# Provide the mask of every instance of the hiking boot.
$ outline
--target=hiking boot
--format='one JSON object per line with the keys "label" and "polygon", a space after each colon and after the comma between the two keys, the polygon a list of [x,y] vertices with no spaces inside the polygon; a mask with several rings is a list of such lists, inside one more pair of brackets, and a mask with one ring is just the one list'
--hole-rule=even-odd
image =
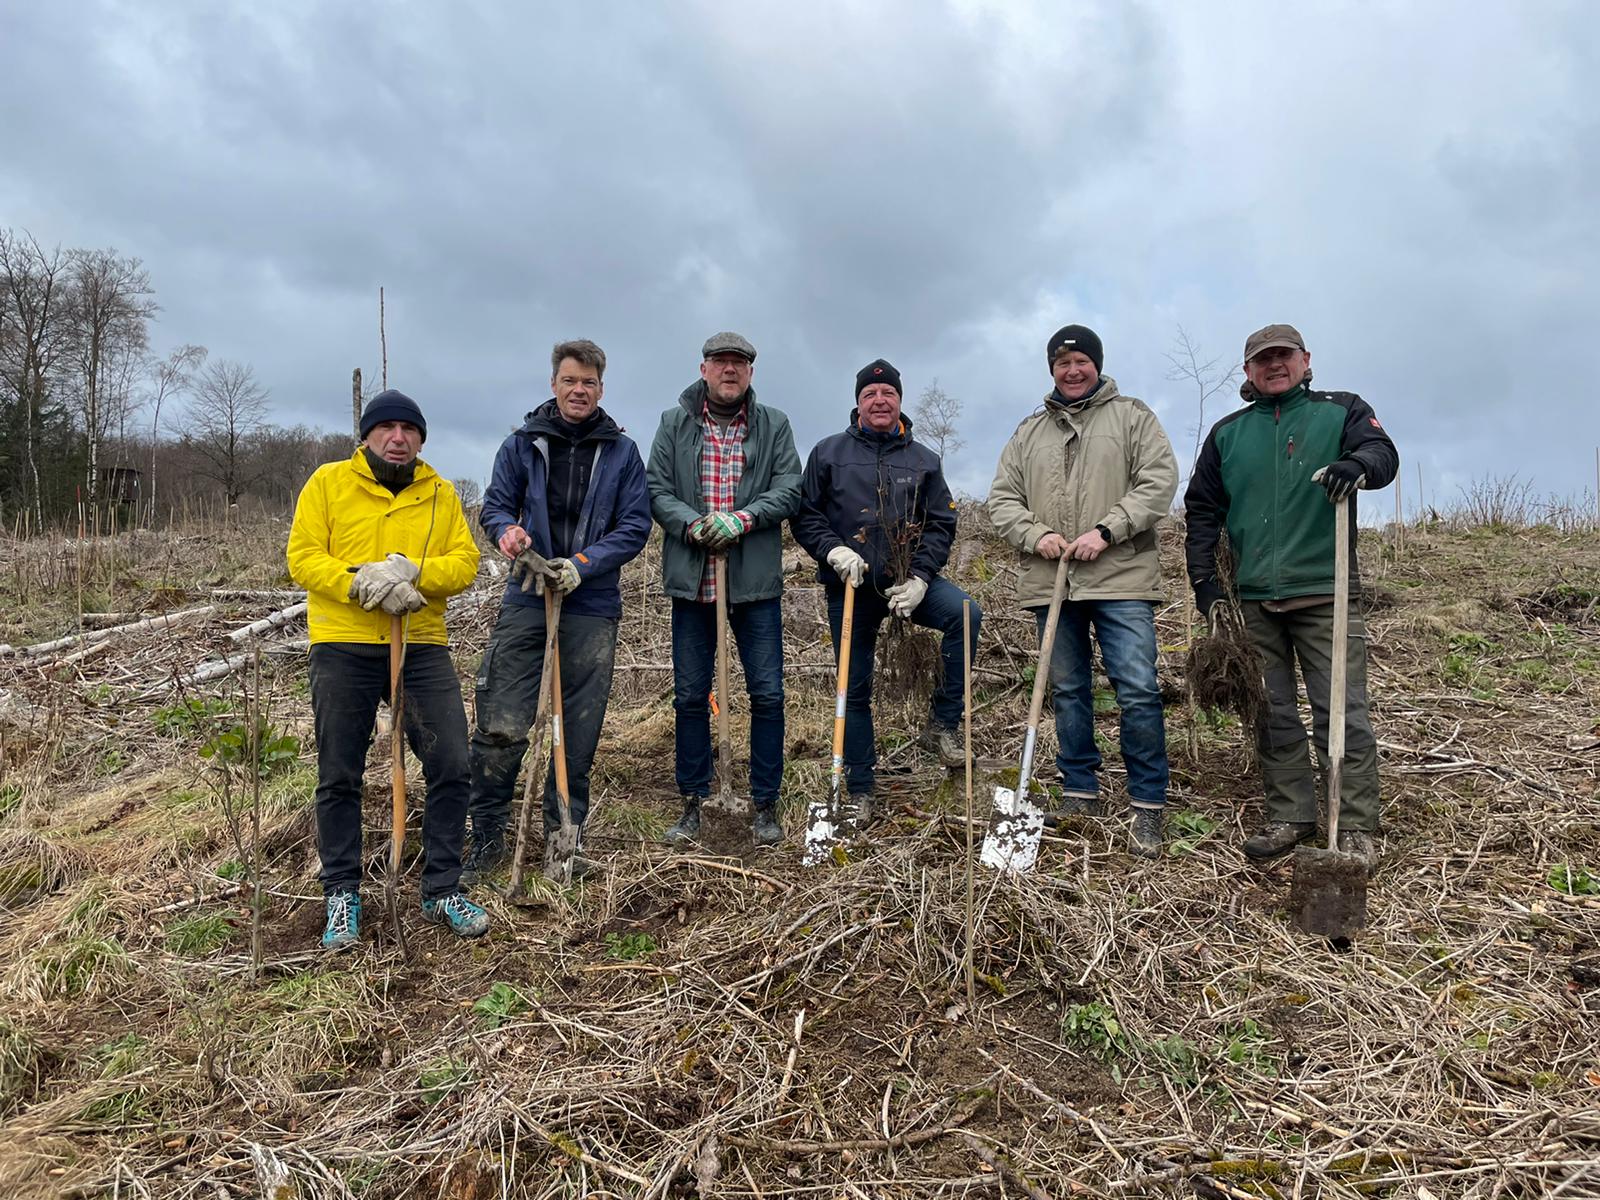
{"label": "hiking boot", "polygon": [[462,892],[457,891],[441,897],[423,900],[421,906],[423,918],[431,923],[447,924],[453,933],[462,938],[473,938],[484,935],[489,930],[489,919],[485,910],[469,901]]}
{"label": "hiking boot", "polygon": [[1130,830],[1130,852],[1141,858],[1153,860],[1160,858],[1163,844],[1164,809],[1141,807],[1132,808],[1132,820]]}
{"label": "hiking boot", "polygon": [[669,844],[684,845],[691,843],[698,838],[701,824],[700,813],[701,796],[686,795],[682,797],[683,811],[678,821],[667,830],[662,839]]}
{"label": "hiking boot", "polygon": [[1374,872],[1377,862],[1378,851],[1375,838],[1371,832],[1359,830],[1339,830],[1336,841],[1338,851],[1359,858],[1364,864],[1369,875]]}
{"label": "hiking boot", "polygon": [[877,800],[874,792],[849,793],[844,803],[840,815],[840,831],[858,834],[863,834],[877,819]]}
{"label": "hiking boot", "polygon": [[479,831],[474,829],[471,846],[463,857],[463,867],[459,882],[464,887],[474,886],[484,876],[503,869],[510,864],[511,848],[504,828]]}
{"label": "hiking boot", "polygon": [[1292,849],[1298,844],[1314,837],[1317,831],[1316,822],[1295,822],[1271,821],[1244,842],[1242,848],[1245,855],[1251,859],[1264,860],[1276,857]]}
{"label": "hiking boot", "polygon": [[759,846],[775,846],[783,840],[784,832],[776,817],[775,809],[771,807],[760,807],[755,810],[752,822],[752,834],[755,844]]}
{"label": "hiking boot", "polygon": [[326,922],[321,944],[325,950],[342,950],[358,943],[361,900],[356,892],[347,890],[331,893],[326,898]]}
{"label": "hiking boot", "polygon": [[950,768],[963,766],[965,762],[964,747],[956,729],[943,726],[930,719],[917,739],[918,746],[929,753],[935,755],[943,766]]}
{"label": "hiking boot", "polygon": [[1054,828],[1068,818],[1075,817],[1100,817],[1104,815],[1104,807],[1098,796],[1081,793],[1065,793],[1056,809],[1044,814],[1045,826]]}

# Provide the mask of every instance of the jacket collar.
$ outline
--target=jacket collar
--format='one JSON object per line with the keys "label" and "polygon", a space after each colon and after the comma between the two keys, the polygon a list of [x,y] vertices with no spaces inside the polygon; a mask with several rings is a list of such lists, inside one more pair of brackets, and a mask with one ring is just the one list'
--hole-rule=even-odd
{"label": "jacket collar", "polygon": [[[558,437],[571,442],[572,429],[561,417],[554,397],[527,413],[523,424],[517,433],[533,438]],[[595,441],[610,441],[620,437],[621,429],[601,406],[596,409],[597,423],[583,434],[579,440],[584,443]]]}
{"label": "jacket collar", "polygon": [[1308,370],[1306,378],[1287,392],[1274,396],[1264,394],[1248,381],[1241,385],[1240,392],[1241,398],[1256,407],[1264,409],[1281,408],[1305,397],[1309,393],[1310,373]]}
{"label": "jacket collar", "polygon": [[1120,394],[1115,379],[1108,375],[1102,375],[1095,390],[1081,400],[1069,401],[1061,396],[1058,389],[1053,389],[1044,399],[1046,410],[1060,423],[1106,403]]}
{"label": "jacket collar", "polygon": [[898,427],[894,430],[882,433],[865,429],[860,425],[858,408],[853,408],[850,414],[848,432],[859,440],[875,445],[888,445],[895,448],[912,442],[912,418],[902,410]]}
{"label": "jacket collar", "polygon": [[[385,486],[377,481],[366,459],[361,446],[357,446],[353,452],[349,462],[358,478],[371,489],[387,497],[393,496]],[[419,457],[416,461],[416,469],[412,483],[400,493],[403,495],[424,481],[431,481],[438,478],[437,472],[424,460]]]}
{"label": "jacket collar", "polygon": [[[709,390],[704,379],[697,379],[680,393],[678,404],[698,423],[706,406]],[[756,392],[753,385],[746,389],[744,399],[746,424],[753,424],[757,403]]]}

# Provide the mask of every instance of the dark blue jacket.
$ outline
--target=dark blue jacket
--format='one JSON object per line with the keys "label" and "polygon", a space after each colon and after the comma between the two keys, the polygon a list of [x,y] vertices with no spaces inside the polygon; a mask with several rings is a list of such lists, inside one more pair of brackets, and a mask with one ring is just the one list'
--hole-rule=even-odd
{"label": "dark blue jacket", "polygon": [[836,572],[825,563],[829,551],[846,544],[866,560],[870,573],[867,583],[881,591],[914,575],[930,583],[947,564],[957,524],[956,508],[943,475],[940,458],[934,451],[912,439],[910,418],[902,416],[899,429],[882,434],[860,428],[857,412],[852,410],[849,429],[820,441],[810,453],[802,478],[799,512],[790,520],[795,541],[818,561],[818,579],[830,588],[840,586]]}
{"label": "dark blue jacket", "polygon": [[[620,568],[642,551],[651,531],[651,512],[644,467],[639,450],[608,415],[574,449],[593,456],[571,556],[583,583],[562,601],[566,613],[620,618]],[[481,509],[480,524],[495,543],[511,525],[519,525],[530,535],[535,551],[549,558],[553,555],[547,496],[550,425],[555,413],[553,399],[527,415],[524,426],[508,437],[498,451]],[[503,603],[542,606],[543,600],[514,579],[509,581]]]}

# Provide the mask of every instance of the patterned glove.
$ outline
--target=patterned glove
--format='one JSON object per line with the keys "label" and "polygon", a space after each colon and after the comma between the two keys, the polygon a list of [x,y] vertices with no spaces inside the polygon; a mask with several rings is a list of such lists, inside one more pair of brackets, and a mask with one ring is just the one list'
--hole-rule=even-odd
{"label": "patterned glove", "polygon": [[427,601],[420,591],[412,584],[401,582],[391,588],[379,603],[383,611],[395,616],[402,616],[419,611],[426,607]]}
{"label": "patterned glove", "polygon": [[836,572],[841,580],[858,587],[866,574],[866,560],[858,553],[846,546],[840,546],[828,552],[825,560]]}
{"label": "patterned glove", "polygon": [[928,589],[928,584],[919,577],[911,576],[904,582],[889,588],[886,592],[889,610],[897,617],[909,618],[921,603]]}
{"label": "patterned glove", "polygon": [[708,549],[717,550],[725,548],[740,539],[748,528],[738,513],[718,511],[710,513],[702,518],[700,540]]}
{"label": "patterned glove", "polygon": [[1331,503],[1340,503],[1359,489],[1365,486],[1366,476],[1357,462],[1349,459],[1341,459],[1315,471],[1310,479],[1324,487]]}
{"label": "patterned glove", "polygon": [[549,581],[549,586],[554,587],[557,592],[564,595],[576,589],[583,582],[575,564],[568,558],[556,558],[548,560],[548,565],[556,573]]}

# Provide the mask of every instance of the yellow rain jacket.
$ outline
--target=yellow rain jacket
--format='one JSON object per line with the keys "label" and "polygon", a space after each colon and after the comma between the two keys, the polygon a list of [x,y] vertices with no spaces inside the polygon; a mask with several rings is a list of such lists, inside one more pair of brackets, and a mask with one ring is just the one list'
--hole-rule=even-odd
{"label": "yellow rain jacket", "polygon": [[452,484],[419,458],[413,482],[396,496],[375,479],[360,447],[349,460],[324,464],[316,470],[300,492],[286,549],[290,576],[308,591],[308,625],[310,642],[388,644],[391,619],[380,607],[367,612],[349,598],[353,566],[383,559],[389,553],[400,552],[422,567],[417,586],[429,603],[408,618],[406,638],[409,642],[446,645],[445,600],[469,587],[478,570],[479,552]]}

